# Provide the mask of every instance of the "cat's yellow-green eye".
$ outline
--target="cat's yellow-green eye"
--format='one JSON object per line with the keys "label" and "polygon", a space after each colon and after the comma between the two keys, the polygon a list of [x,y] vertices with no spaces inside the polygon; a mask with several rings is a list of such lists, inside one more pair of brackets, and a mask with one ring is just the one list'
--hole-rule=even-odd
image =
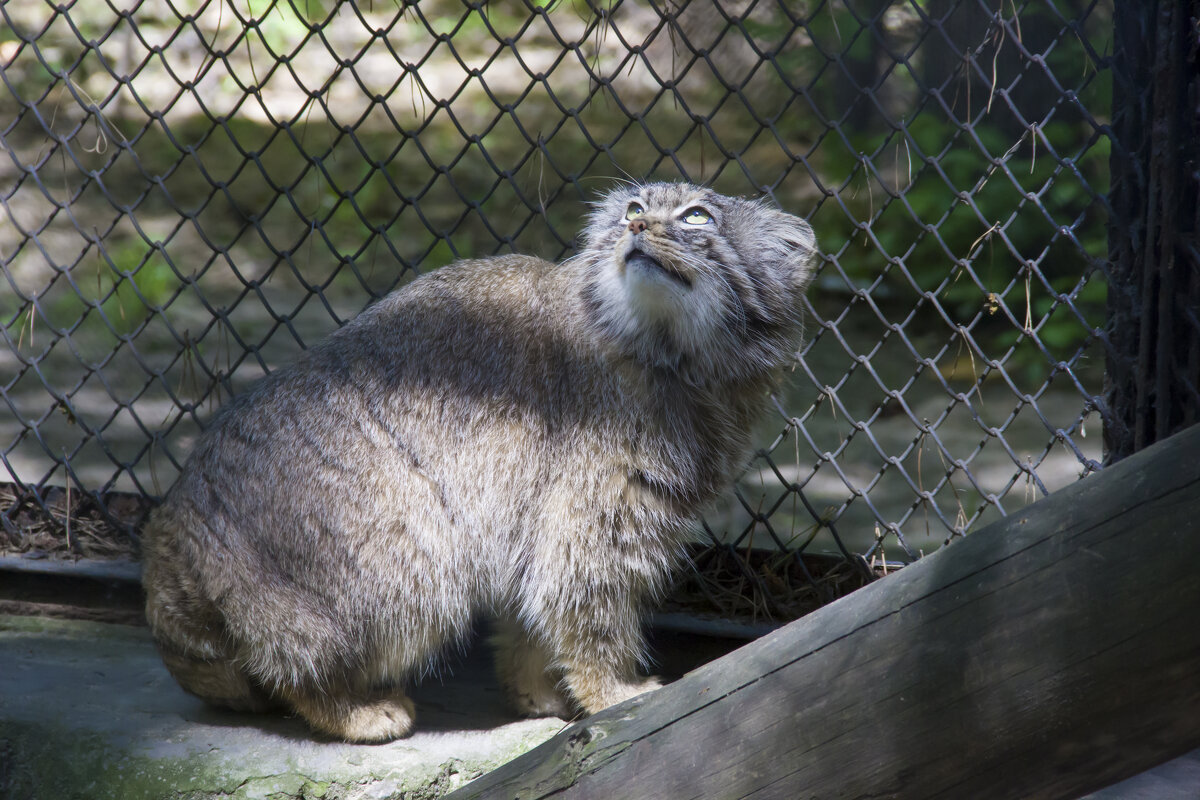
{"label": "cat's yellow-green eye", "polygon": [[687,211],[682,218],[685,223],[691,225],[705,225],[712,221],[711,215],[699,208],[692,208]]}
{"label": "cat's yellow-green eye", "polygon": [[631,203],[628,208],[625,217],[626,220],[632,220],[644,214],[644,208],[637,203]]}

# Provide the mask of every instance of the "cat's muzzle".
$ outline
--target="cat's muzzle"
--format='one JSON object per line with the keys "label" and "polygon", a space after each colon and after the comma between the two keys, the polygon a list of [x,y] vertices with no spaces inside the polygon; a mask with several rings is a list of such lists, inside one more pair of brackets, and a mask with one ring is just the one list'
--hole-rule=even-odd
{"label": "cat's muzzle", "polygon": [[692,285],[690,278],[675,269],[634,246],[625,254],[624,261],[627,268],[631,266],[649,272],[657,272],[686,288],[691,289]]}

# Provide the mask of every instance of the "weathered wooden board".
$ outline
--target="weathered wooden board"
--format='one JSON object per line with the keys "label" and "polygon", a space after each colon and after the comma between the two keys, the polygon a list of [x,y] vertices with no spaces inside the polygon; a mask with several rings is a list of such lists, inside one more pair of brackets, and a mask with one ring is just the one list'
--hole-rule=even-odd
{"label": "weathered wooden board", "polygon": [[574,724],[555,738],[453,794],[452,798],[787,798],[947,798],[1073,798],[1200,746],[1200,426],[1196,426],[1051,496],[653,693]]}

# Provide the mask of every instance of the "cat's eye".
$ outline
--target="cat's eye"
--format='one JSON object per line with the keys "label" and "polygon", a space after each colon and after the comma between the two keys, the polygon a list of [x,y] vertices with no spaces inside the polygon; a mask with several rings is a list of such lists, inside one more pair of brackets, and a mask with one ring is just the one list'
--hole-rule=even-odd
{"label": "cat's eye", "polygon": [[700,208],[692,208],[687,211],[682,218],[683,222],[690,225],[704,225],[712,222],[712,216]]}
{"label": "cat's eye", "polygon": [[637,203],[631,203],[628,208],[625,217],[626,220],[632,220],[644,214],[644,208]]}

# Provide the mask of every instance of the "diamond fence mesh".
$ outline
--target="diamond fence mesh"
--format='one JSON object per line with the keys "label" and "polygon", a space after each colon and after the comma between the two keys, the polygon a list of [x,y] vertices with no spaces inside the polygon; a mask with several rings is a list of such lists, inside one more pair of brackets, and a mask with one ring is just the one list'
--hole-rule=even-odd
{"label": "diamond fence mesh", "polygon": [[[0,454],[13,497],[0,518],[18,550],[20,521],[38,517],[61,527],[74,502],[111,517],[116,492],[154,499],[169,487],[205,419],[221,402],[411,277],[457,258],[518,250],[556,260],[570,254],[588,200],[616,181],[685,178],[730,194],[761,195],[810,220],[822,245],[819,271],[808,300],[808,339],[759,436],[761,449],[736,487],[698,526],[702,569],[728,572],[733,589],[699,586],[706,600],[727,613],[745,597],[753,613],[788,615],[803,595],[826,598],[1100,468],[1106,341],[1112,2],[1029,0],[529,2],[266,0],[112,0],[58,4],[12,0],[0,7],[0,253],[4,288],[0,292]],[[833,554],[837,570],[815,573],[820,554]]]}

